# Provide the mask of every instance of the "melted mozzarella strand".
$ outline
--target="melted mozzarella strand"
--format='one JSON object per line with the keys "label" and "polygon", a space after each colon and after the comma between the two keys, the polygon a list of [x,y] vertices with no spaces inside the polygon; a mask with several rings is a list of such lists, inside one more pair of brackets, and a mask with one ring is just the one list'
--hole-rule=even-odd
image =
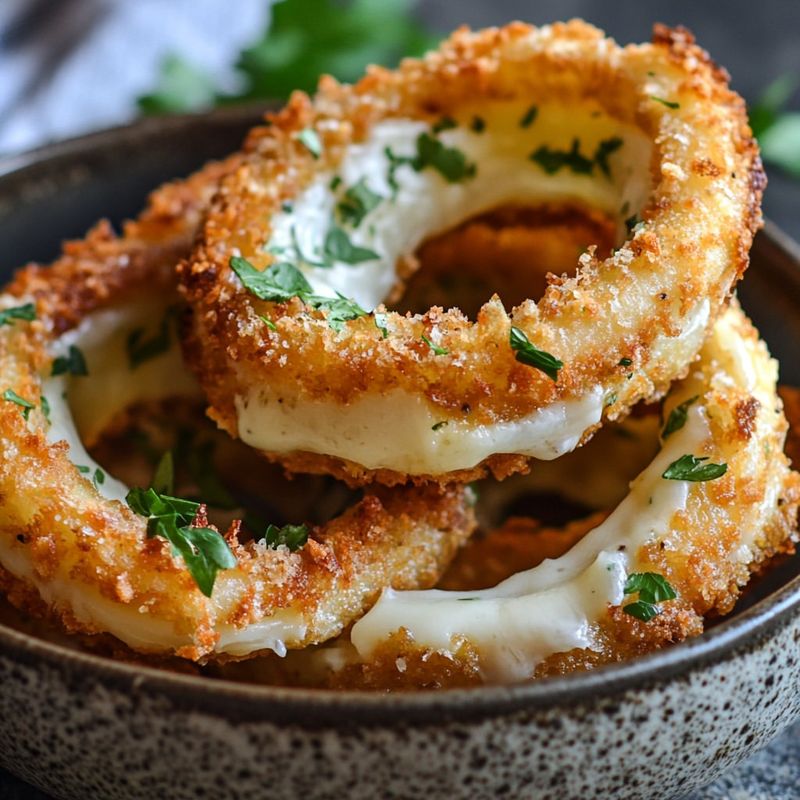
{"label": "melted mozzarella strand", "polygon": [[403,628],[420,647],[449,652],[466,640],[479,650],[484,677],[489,681],[517,681],[529,678],[538,663],[554,653],[593,647],[595,626],[610,605],[620,605],[627,575],[634,570],[636,555],[642,546],[667,533],[674,514],[686,509],[689,487],[687,482],[662,479],[665,468],[685,453],[702,452],[710,433],[703,405],[691,408],[685,426],[670,437],[648,468],[633,481],[629,494],[609,517],[560,558],[546,560],[535,568],[516,574],[488,591],[452,592],[438,590],[399,592],[386,589],[376,605],[352,628],[351,639],[361,657],[368,657],[382,641]]}
{"label": "melted mozzarella strand", "polygon": [[[535,205],[577,201],[620,219],[621,235],[625,234],[622,220],[643,207],[650,189],[650,173],[640,165],[649,163],[652,145],[641,129],[618,122],[588,103],[584,108],[549,105],[540,107],[534,121],[527,127],[520,123],[529,108],[516,100],[463,109],[461,123],[435,135],[445,146],[459,150],[477,168],[474,176],[450,183],[430,165],[418,171],[406,163],[392,170],[387,150],[397,157],[414,157],[418,135],[431,132],[430,124],[408,119],[388,119],[375,124],[364,141],[349,146],[336,173],[322,171],[293,202],[291,211],[274,215],[269,249],[290,255],[318,294],[334,297],[339,292],[370,310],[386,299],[397,281],[396,266],[401,257],[411,255],[425,239],[444,232],[474,216],[505,205]],[[362,181],[383,200],[348,234],[353,244],[376,252],[379,258],[352,265],[336,260],[330,268],[314,267],[311,262],[322,260],[325,236],[335,216],[336,207],[342,192]],[[593,174],[582,174],[566,166],[551,175],[529,157],[541,147],[568,152],[577,140],[581,154],[592,160],[600,142],[620,138],[623,144],[608,157],[609,177],[596,168]],[[468,123],[477,114],[486,122],[482,132],[474,132]],[[339,194],[330,188],[334,176],[341,179]]]}

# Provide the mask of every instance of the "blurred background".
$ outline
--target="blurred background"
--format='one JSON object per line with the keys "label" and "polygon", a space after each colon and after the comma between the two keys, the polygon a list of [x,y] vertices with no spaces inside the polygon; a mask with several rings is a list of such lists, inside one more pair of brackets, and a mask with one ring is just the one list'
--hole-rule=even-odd
{"label": "blurred background", "polygon": [[479,28],[519,19],[539,24],[578,15],[598,25],[622,43],[648,39],[654,21],[688,26],[714,58],[731,72],[733,86],[747,99],[772,180],[765,203],[766,213],[799,239],[800,229],[800,129],[798,86],[800,82],[800,0],[725,0],[528,0],[283,0],[275,4],[269,0],[0,0],[0,157],[55,140],[130,121],[139,115],[191,111],[262,98],[284,99],[293,88],[312,89],[320,72],[329,72],[344,80],[354,80],[369,62],[393,65],[402,55],[420,53],[460,23]]}

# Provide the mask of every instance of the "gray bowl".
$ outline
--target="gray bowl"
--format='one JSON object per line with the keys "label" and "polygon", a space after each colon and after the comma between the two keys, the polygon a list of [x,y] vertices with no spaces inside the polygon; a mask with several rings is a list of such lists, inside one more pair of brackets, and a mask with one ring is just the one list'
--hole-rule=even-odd
{"label": "gray bowl", "polygon": [[[559,798],[668,798],[706,784],[770,740],[800,714],[800,558],[792,558],[768,576],[728,618],[697,639],[627,663],[528,685],[388,696],[250,686],[175,674],[116,662],[64,648],[0,625],[0,765],[58,797],[68,798],[245,797],[296,798]],[[192,118],[160,119],[55,145],[0,164],[0,262],[5,273],[28,259],[50,260],[64,237],[79,236],[100,215],[118,219],[136,213],[147,190],[165,179],[186,173],[206,159],[232,150],[256,116],[251,108]],[[770,225],[756,240],[752,265],[741,291],[743,303],[784,365],[783,382],[800,384],[796,344],[800,339],[800,252]]]}

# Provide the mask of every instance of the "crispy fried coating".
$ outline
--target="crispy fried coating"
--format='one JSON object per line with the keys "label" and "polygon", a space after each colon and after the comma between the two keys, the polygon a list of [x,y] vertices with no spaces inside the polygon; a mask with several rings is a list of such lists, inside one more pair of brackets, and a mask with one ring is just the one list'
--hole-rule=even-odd
{"label": "crispy fried coating", "polygon": [[[752,237],[761,224],[760,203],[765,179],[742,99],[728,88],[726,76],[685,30],[656,26],[652,44],[619,47],[590,25],[574,21],[537,29],[521,23],[474,33],[462,29],[422,60],[407,60],[395,71],[374,68],[353,88],[324,78],[313,101],[299,92],[266,126],[252,132],[240,166],[223,182],[192,257],[181,266],[181,285],[194,313],[187,348],[210,402],[212,417],[233,436],[239,434],[235,398],[253,387],[267,386],[280,399],[326,403],[342,408],[362,398],[400,390],[423,399],[442,419],[479,425],[519,419],[560,400],[581,397],[591,387],[602,386],[609,401],[602,418],[615,420],[641,399],[659,397],[686,369],[747,265]],[[315,311],[296,299],[282,303],[259,301],[245,291],[228,265],[231,255],[243,255],[261,270],[276,258],[267,251],[273,215],[305,189],[320,171],[334,169],[351,146],[363,142],[377,122],[395,117],[433,123],[467,105],[518,97],[542,104],[596,102],[603,113],[640,129],[656,147],[650,166],[651,195],[627,242],[606,258],[584,254],[575,277],[552,277],[541,301],[523,300],[510,314],[497,297],[487,300],[472,322],[461,311],[434,306],[424,314],[388,314],[389,337],[385,339],[369,316],[349,321],[341,333],[330,329],[323,311]],[[319,452],[267,452],[293,470],[331,473],[352,483],[474,479],[490,472],[500,477],[525,468],[527,457],[496,452],[482,463],[444,474],[408,474],[388,468],[368,469],[344,455],[330,455],[321,444]],[[556,381],[516,360],[508,338],[512,322],[542,349],[565,362]],[[297,138],[309,127],[321,137],[321,154],[311,153]],[[424,333],[449,353],[434,354],[421,338]],[[263,325],[266,313],[278,330]]]}
{"label": "crispy fried coating", "polygon": [[433,585],[475,523],[462,487],[405,489],[368,495],[330,522],[312,529],[308,543],[294,553],[284,546],[272,550],[258,542],[238,543],[236,523],[225,534],[238,565],[219,574],[212,598],[202,595],[185,565],[163,538],[147,538],[145,520],[119,501],[106,499],[70,459],[67,442],[47,440],[51,423],[40,397],[53,360],[52,346],[59,336],[100,311],[119,306],[146,290],[159,302],[174,289],[174,261],[186,254],[201,212],[222,174],[236,166],[237,158],[210,166],[188,180],[155,192],[145,213],[118,238],[102,223],[84,241],[67,244],[63,256],[50,268],[32,265],[19,272],[2,300],[8,306],[28,299],[36,302],[37,319],[0,326],[0,386],[34,402],[30,414],[8,397],[0,403],[0,588],[13,603],[34,615],[54,614],[69,632],[111,633],[134,650],[202,659],[220,651],[239,658],[267,648],[300,647],[332,637],[357,618],[386,586],[407,588]]}

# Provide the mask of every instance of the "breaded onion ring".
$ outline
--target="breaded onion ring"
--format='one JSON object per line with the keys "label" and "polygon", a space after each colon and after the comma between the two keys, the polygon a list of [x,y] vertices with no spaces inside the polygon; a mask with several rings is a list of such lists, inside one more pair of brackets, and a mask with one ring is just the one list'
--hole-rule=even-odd
{"label": "breaded onion ring", "polygon": [[[181,269],[183,291],[195,313],[188,349],[218,425],[292,470],[332,473],[352,483],[474,479],[491,471],[499,477],[524,468],[529,457],[552,459],[584,442],[604,418],[615,419],[642,398],[656,397],[685,372],[745,268],[754,231],[759,227],[764,176],[741,98],[727,87],[727,77],[685,31],[656,27],[653,43],[621,48],[581,20],[537,29],[520,23],[476,33],[461,30],[422,60],[407,60],[395,71],[374,68],[354,87],[324,79],[313,102],[298,92],[285,109],[252,134],[241,165],[225,182],[203,227],[198,248]],[[470,218],[491,210],[545,204],[584,206],[613,219],[619,247],[602,263],[589,252],[580,257],[576,277],[553,277],[541,301],[527,300],[508,313],[497,296],[488,300],[473,323],[456,309],[432,308],[422,316],[392,313],[382,306],[400,294],[417,246]]]}
{"label": "breaded onion ring", "polygon": [[[197,393],[196,384],[182,363],[169,307],[175,300],[174,265],[187,251],[201,211],[226,165],[213,165],[192,178],[156,192],[140,221],[129,224],[119,240],[102,224],[83,242],[67,244],[64,256],[50,268],[32,266],[20,272],[0,301],[0,583],[12,602],[34,613],[54,612],[70,630],[92,633],[107,632],[141,652],[173,652],[193,660],[220,653],[240,658],[268,648],[278,652],[331,638],[362,613],[385,586],[412,588],[433,585],[474,523],[462,489],[408,489],[367,496],[331,522],[310,532],[312,537],[300,549],[264,541],[239,544],[236,523],[223,540],[197,507],[188,520],[170,519],[171,502],[156,536],[143,518],[122,501],[128,489],[94,463],[84,449],[121,410],[135,402]],[[201,591],[202,558],[216,560],[210,589]],[[180,527],[181,541],[160,537]]]}
{"label": "breaded onion ring", "polygon": [[783,449],[787,425],[776,390],[777,366],[735,302],[717,322],[690,376],[675,387],[667,399],[661,451],[632,484],[630,494],[611,514],[564,555],[517,574],[487,591],[386,593],[352,629],[351,639],[361,657],[374,665],[400,657],[419,660],[422,654],[443,654],[462,666],[456,671],[483,681],[515,681],[592,666],[644,652],[703,632],[704,615],[729,613],[751,573],[776,552],[792,551],[800,489],[800,476],[791,470]]}

